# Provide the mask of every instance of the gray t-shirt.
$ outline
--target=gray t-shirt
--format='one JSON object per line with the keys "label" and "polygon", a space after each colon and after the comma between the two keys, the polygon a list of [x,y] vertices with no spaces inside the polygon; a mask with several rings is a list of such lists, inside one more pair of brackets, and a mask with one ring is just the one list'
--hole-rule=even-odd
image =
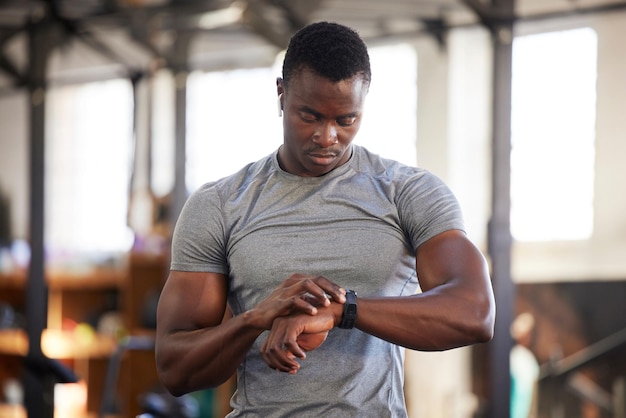
{"label": "gray t-shirt", "polygon": [[[279,166],[276,153],[249,165],[233,175],[203,186],[190,197],[180,216],[173,237],[171,270],[223,273],[229,277],[228,302],[235,316],[254,307],[285,279],[293,273],[322,275],[346,288],[355,290],[360,297],[413,295],[419,290],[415,267],[415,248],[430,238],[447,230],[464,228],[459,204],[449,189],[440,179],[427,171],[382,158],[359,146],[353,145],[353,155],[347,163],[321,177],[299,177],[283,171]],[[260,336],[238,369],[237,390],[231,401],[234,410],[229,417],[406,417],[403,389],[404,349],[357,330],[332,329],[322,347],[308,353],[297,374],[291,375],[274,371],[265,364],[258,352],[267,335]]]}

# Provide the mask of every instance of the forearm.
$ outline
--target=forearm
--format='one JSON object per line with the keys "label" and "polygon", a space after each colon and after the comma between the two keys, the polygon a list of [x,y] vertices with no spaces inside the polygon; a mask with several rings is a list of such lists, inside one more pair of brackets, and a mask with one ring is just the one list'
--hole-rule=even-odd
{"label": "forearm", "polygon": [[261,333],[272,328],[275,318],[300,314],[315,315],[333,302],[343,303],[345,290],[322,276],[294,274],[284,281],[255,307],[237,316],[226,319],[227,277],[221,274],[172,271],[162,291],[157,312],[157,330],[156,353],[157,368],[161,382],[173,394],[178,395],[204,388],[215,387],[226,381],[234,372]]}
{"label": "forearm", "polygon": [[251,317],[251,311],[229,319],[216,327],[192,330],[179,330],[157,335],[156,354],[157,367],[162,383],[171,393],[178,396],[183,394],[202,389],[216,387],[225,382],[233,375],[258,336],[265,330],[255,324]]}
{"label": "forearm", "polygon": [[358,315],[356,327],[365,332],[398,345],[415,350],[432,351],[448,349],[491,340],[493,331],[493,311],[488,293],[473,293],[471,298],[465,294],[448,289],[443,285],[441,289],[432,290],[418,295],[392,298],[360,298],[358,304]]}

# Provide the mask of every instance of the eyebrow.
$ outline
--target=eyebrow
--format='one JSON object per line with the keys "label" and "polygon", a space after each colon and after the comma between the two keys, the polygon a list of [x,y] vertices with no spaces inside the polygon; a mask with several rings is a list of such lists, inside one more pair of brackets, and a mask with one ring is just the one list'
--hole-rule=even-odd
{"label": "eyebrow", "polygon": [[321,113],[316,111],[309,107],[305,105],[302,105],[299,110],[304,112],[309,113],[317,117],[319,117],[323,116]]}
{"label": "eyebrow", "polygon": [[[324,115],[317,111],[305,105],[304,105],[300,107],[300,111],[301,111],[312,114],[316,117],[323,117]],[[339,119],[346,118],[356,117],[360,114],[357,111],[337,116],[335,119]]]}

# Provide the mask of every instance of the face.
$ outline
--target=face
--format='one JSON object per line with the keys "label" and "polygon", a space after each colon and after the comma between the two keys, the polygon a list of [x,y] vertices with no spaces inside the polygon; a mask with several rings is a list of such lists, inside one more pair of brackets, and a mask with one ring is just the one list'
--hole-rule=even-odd
{"label": "face", "polygon": [[316,74],[310,70],[304,69],[290,79],[288,88],[284,88],[281,80],[277,80],[278,94],[283,106],[284,142],[278,153],[282,168],[289,173],[305,177],[321,176],[346,162],[351,156],[351,144],[360,127],[364,102],[369,86],[361,75],[334,83]]}

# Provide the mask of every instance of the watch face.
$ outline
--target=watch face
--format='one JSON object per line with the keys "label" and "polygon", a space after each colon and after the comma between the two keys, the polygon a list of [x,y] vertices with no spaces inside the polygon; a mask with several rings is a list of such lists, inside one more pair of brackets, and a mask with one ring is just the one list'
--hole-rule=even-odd
{"label": "watch face", "polygon": [[357,317],[357,302],[356,293],[349,289],[346,293],[346,301],[344,305],[343,315],[342,320],[339,327],[345,329],[349,329],[353,328]]}

